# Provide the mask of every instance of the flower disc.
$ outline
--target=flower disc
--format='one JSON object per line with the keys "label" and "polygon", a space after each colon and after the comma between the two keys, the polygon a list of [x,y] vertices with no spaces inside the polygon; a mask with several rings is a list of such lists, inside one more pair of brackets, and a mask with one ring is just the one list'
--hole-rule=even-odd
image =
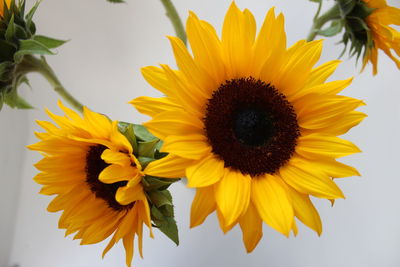
{"label": "flower disc", "polygon": [[225,166],[253,176],[261,175],[266,173],[273,174],[290,159],[294,152],[299,130],[295,113],[292,106],[286,99],[284,95],[280,93],[272,86],[250,77],[230,80],[219,87],[213,94],[208,103],[204,122],[206,135],[214,153],[224,162]]}

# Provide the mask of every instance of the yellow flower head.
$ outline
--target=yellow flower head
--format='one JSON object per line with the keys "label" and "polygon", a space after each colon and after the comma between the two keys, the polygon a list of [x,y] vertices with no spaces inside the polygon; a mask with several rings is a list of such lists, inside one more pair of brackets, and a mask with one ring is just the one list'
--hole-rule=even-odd
{"label": "yellow flower head", "polygon": [[4,11],[4,6],[6,5],[7,7],[11,7],[10,6],[12,0],[0,0],[0,17],[3,17]]}
{"label": "yellow flower head", "polygon": [[371,62],[373,66],[373,75],[377,74],[378,53],[378,49],[383,50],[396,64],[400,70],[400,33],[390,25],[395,25],[400,26],[400,9],[393,7],[387,5],[386,0],[363,0],[367,5],[368,7],[373,9],[372,13],[366,18],[366,22],[372,34],[373,46],[366,51],[364,58],[364,67],[369,62]]}
{"label": "yellow flower head", "polygon": [[335,160],[340,157],[360,152],[354,144],[338,137],[363,120],[365,114],[353,110],[364,104],[359,100],[337,94],[350,84],[352,79],[326,82],[340,62],[336,60],[314,67],[321,55],[322,41],[307,42],[302,40],[287,49],[283,14],[275,15],[273,8],[269,11],[257,36],[256,31],[256,22],[251,12],[246,9],[242,12],[233,2],[226,15],[220,39],[211,25],[190,12],[186,28],[193,56],[179,38],[169,37],[179,70],[173,70],[168,66],[142,68],[142,72],[147,82],[167,96],[159,98],[139,97],[131,102],[141,112],[154,118],[144,125],[155,135],[165,141],[162,150],[169,153],[167,157],[149,164],[146,170],[149,175],[168,177],[187,177],[189,186],[197,189],[191,208],[191,227],[202,224],[209,214],[216,210],[222,230],[226,232],[239,223],[242,230],[244,243],[248,252],[254,249],[262,236],[262,221],[286,236],[292,231],[297,232],[295,217],[320,234],[322,230],[320,218],[309,197],[313,196],[330,200],[345,197],[332,178],[360,175],[355,169]]}
{"label": "yellow flower head", "polygon": [[103,256],[117,242],[122,238],[126,253],[126,263],[130,267],[133,256],[133,242],[137,234],[140,254],[142,257],[142,241],[143,223],[150,227],[150,233],[152,237],[149,206],[141,181],[144,173],[139,162],[133,154],[133,149],[126,137],[119,132],[117,121],[111,121],[106,117],[85,108],[83,118],[76,113],[64,106],[60,102],[59,106],[65,112],[66,116],[59,116],[47,111],[48,115],[55,121],[58,126],[46,121],[37,121],[46,132],[36,134],[41,141],[28,147],[32,150],[40,151],[44,157],[35,166],[41,172],[33,179],[43,186],[40,193],[47,195],[57,195],[48,206],[48,211],[53,212],[64,211],[59,221],[59,228],[66,229],[66,235],[76,233],[74,239],[81,239],[81,244],[92,244],[100,242],[112,235],[110,242],[103,252]]}

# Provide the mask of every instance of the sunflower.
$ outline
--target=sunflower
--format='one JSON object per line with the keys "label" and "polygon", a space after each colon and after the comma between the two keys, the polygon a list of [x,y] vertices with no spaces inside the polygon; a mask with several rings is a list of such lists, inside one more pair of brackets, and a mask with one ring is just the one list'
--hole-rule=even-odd
{"label": "sunflower", "polygon": [[365,114],[353,110],[362,105],[362,101],[337,94],[351,83],[351,79],[325,82],[338,66],[339,60],[331,61],[314,68],[322,49],[322,41],[299,41],[287,50],[283,14],[276,16],[273,8],[269,11],[257,37],[255,19],[249,10],[240,11],[233,1],[226,15],[220,39],[211,25],[190,12],[186,28],[192,51],[193,57],[179,38],[169,37],[179,70],[173,70],[167,65],[144,67],[142,71],[144,78],[154,87],[166,95],[160,98],[138,97],[131,102],[139,111],[152,117],[151,121],[144,124],[152,133],[164,141],[162,150],[170,153],[167,157],[149,164],[146,170],[149,175],[168,177],[187,177],[189,187],[197,188],[191,209],[191,228],[202,224],[208,215],[216,211],[222,229],[225,233],[238,224],[242,228],[244,245],[249,253],[254,249],[262,236],[262,221],[287,237],[292,230],[297,233],[295,217],[321,235],[322,228],[320,218],[309,196],[333,200],[345,197],[332,178],[337,178],[359,175],[356,169],[335,160],[340,157],[360,152],[354,144],[338,137],[363,120]]}
{"label": "sunflower", "polygon": [[[371,62],[373,66],[373,74],[377,75],[378,49],[383,50],[387,56],[389,56],[396,64],[400,70],[400,32],[389,25],[395,25],[400,26],[400,9],[394,7],[388,6],[385,0],[363,0],[369,8],[373,9],[372,13],[366,18],[366,22],[370,30],[373,42],[373,46],[367,49],[363,60],[364,68],[368,62]],[[391,52],[394,51],[397,57]]]}
{"label": "sunflower", "polygon": [[63,211],[59,221],[59,228],[66,229],[66,235],[76,233],[73,239],[81,239],[81,244],[92,244],[97,243],[113,235],[103,253],[103,257],[112,246],[122,238],[126,253],[126,264],[130,267],[133,256],[133,245],[136,234],[138,236],[139,252],[142,257],[142,240],[143,224],[148,226],[152,238],[151,222],[149,206],[141,181],[144,174],[140,163],[134,155],[132,146],[125,136],[118,131],[118,121],[111,121],[103,115],[91,111],[85,107],[83,118],[73,111],[59,103],[60,108],[65,112],[66,116],[55,115],[47,110],[48,115],[55,121],[58,126],[46,121],[38,121],[38,124],[47,132],[35,134],[41,141],[27,147],[33,150],[40,151],[45,157],[34,166],[41,172],[33,179],[43,186],[40,193],[46,195],[57,195],[48,206],[48,211],[53,212]]}

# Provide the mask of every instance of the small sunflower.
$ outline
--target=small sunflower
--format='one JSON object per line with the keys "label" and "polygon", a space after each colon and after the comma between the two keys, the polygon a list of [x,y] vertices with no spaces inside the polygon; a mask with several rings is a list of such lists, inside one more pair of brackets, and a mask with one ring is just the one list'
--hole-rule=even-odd
{"label": "small sunflower", "polygon": [[[400,26],[400,9],[394,7],[388,6],[385,0],[363,0],[369,8],[373,9],[372,13],[366,17],[366,21],[371,33],[373,42],[373,46],[367,49],[363,60],[364,67],[369,62],[371,62],[373,66],[373,74],[376,75],[377,73],[378,53],[378,49],[380,49],[395,62],[398,68],[400,69],[400,32],[390,25],[395,25]],[[396,54],[395,56],[392,51]]]}
{"label": "small sunflower", "polygon": [[150,228],[150,236],[153,237],[149,205],[141,181],[145,173],[133,152],[132,146],[126,137],[118,131],[118,121],[111,121],[106,117],[85,108],[83,118],[73,111],[63,106],[60,101],[59,106],[65,112],[66,116],[59,116],[47,111],[48,115],[57,123],[58,127],[49,122],[38,120],[38,124],[47,132],[35,134],[41,141],[28,147],[32,150],[40,151],[45,157],[34,166],[41,171],[33,180],[42,185],[41,194],[58,196],[48,205],[48,211],[53,212],[64,211],[59,221],[59,228],[66,229],[66,235],[76,233],[74,239],[81,239],[81,244],[95,244],[113,235],[103,253],[103,257],[121,238],[126,251],[126,265],[131,266],[135,236],[138,236],[139,252],[142,257],[142,247],[143,223]]}
{"label": "small sunflower", "polygon": [[187,177],[189,186],[197,189],[191,208],[191,228],[201,224],[209,214],[216,210],[222,230],[226,232],[239,223],[243,233],[243,240],[248,253],[254,249],[262,236],[262,221],[288,237],[291,230],[297,232],[294,216],[321,235],[322,230],[320,218],[310,199],[310,195],[331,200],[344,197],[342,192],[332,179],[360,174],[353,168],[335,160],[340,157],[360,152],[354,144],[338,137],[363,120],[365,114],[353,110],[364,104],[359,100],[337,94],[351,83],[351,79],[325,82],[338,66],[339,60],[328,62],[318,67],[313,67],[321,56],[322,41],[299,41],[287,50],[283,14],[275,16],[273,8],[269,11],[257,37],[255,19],[249,10],[240,11],[233,2],[226,15],[220,39],[211,25],[190,12],[187,24],[187,33],[193,53],[193,58],[179,38],[169,37],[179,69],[173,70],[165,64],[160,68],[151,66],[142,69],[144,77],[151,85],[167,96],[160,98],[140,97],[130,102],[141,112],[153,117],[151,121],[144,124],[152,133],[164,141],[163,150],[169,153],[167,157],[149,164],[146,170],[151,175],[167,177]]}

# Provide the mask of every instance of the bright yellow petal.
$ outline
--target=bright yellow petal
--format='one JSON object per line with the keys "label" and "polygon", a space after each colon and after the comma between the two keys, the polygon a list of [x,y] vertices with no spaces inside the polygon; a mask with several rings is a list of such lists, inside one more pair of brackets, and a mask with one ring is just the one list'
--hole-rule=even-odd
{"label": "bright yellow petal", "polygon": [[99,178],[100,181],[107,184],[110,184],[121,181],[127,181],[136,176],[137,172],[138,172],[137,168],[129,166],[128,166],[111,165],[107,167],[100,173]]}
{"label": "bright yellow petal", "polygon": [[333,136],[318,134],[312,134],[308,135],[299,137],[298,142],[296,149],[297,153],[307,158],[313,159],[323,157],[337,158],[361,152],[361,150],[351,142],[337,137]]}
{"label": "bright yellow petal", "polygon": [[262,221],[253,203],[250,203],[246,213],[239,219],[240,226],[242,230],[243,236],[243,241],[245,245],[247,253],[252,252],[259,242],[263,235],[262,228]]}
{"label": "bright yellow petal", "polygon": [[342,62],[339,60],[333,60],[327,62],[312,70],[309,77],[307,82],[305,88],[307,88],[320,85],[324,83],[334,72],[337,69],[338,65]]}
{"label": "bright yellow petal", "polygon": [[188,180],[188,187],[203,187],[211,185],[217,183],[223,177],[224,171],[224,162],[218,159],[213,155],[209,155],[203,159],[199,162],[191,166],[186,169],[186,176]]}
{"label": "bright yellow petal", "polygon": [[222,54],[221,43],[214,29],[207,23],[198,19],[194,13],[190,12],[186,27],[188,39],[194,55],[195,61],[198,62],[201,67],[209,73],[209,74],[214,80],[216,84],[220,84],[222,82],[226,79],[225,73],[225,69],[222,58]]}
{"label": "bright yellow petal", "polygon": [[295,216],[306,225],[315,231],[320,236],[322,232],[322,223],[318,212],[306,194],[302,194],[298,192],[289,186],[288,185],[287,189],[291,198]]}
{"label": "bright yellow petal", "polygon": [[184,158],[197,160],[211,153],[211,147],[208,143],[206,138],[204,135],[196,134],[190,134],[183,136],[169,136],[165,139],[164,144],[160,152],[167,152]]}
{"label": "bright yellow petal", "polygon": [[292,160],[279,170],[280,175],[284,181],[296,190],[304,194],[310,194],[317,197],[322,198],[332,199],[341,198],[345,197],[340,189],[332,180],[327,174],[318,169],[313,168],[313,165],[301,160],[297,158],[293,158]]}
{"label": "bright yellow petal", "polygon": [[251,181],[251,177],[248,175],[244,175],[237,171],[226,169],[223,177],[220,182],[215,185],[215,197],[218,207],[222,214],[224,218],[226,226],[233,224],[247,209],[250,199]]}
{"label": "bright yellow petal", "polygon": [[289,236],[290,230],[291,232],[294,217],[292,205],[289,197],[281,181],[276,177],[272,175],[266,175],[262,177],[256,177],[252,179],[252,194],[251,198],[258,211],[259,214],[263,221],[276,230],[284,235]]}
{"label": "bright yellow petal", "polygon": [[191,206],[190,225],[191,228],[195,227],[203,223],[209,214],[213,212],[216,208],[216,204],[214,194],[214,186],[208,186],[210,187],[198,188],[196,190],[196,194],[194,198]]}
{"label": "bright yellow petal", "polygon": [[111,164],[115,164],[121,166],[127,166],[131,165],[130,159],[126,153],[119,152],[117,151],[113,151],[109,149],[105,149],[102,154],[101,157],[106,163]]}
{"label": "bright yellow petal", "polygon": [[116,194],[116,199],[119,204],[123,205],[127,205],[137,200],[142,200],[146,198],[144,195],[143,189],[141,183],[137,185],[132,187],[129,186],[119,187]]}
{"label": "bright yellow petal", "polygon": [[144,126],[153,134],[159,138],[163,140],[167,137],[171,135],[184,136],[190,134],[203,134],[203,130],[204,126],[203,122],[199,119],[186,113],[183,111],[168,111],[159,114],[153,118],[150,122],[144,123]]}
{"label": "bright yellow petal", "polygon": [[135,99],[129,102],[131,104],[140,112],[144,114],[148,115],[152,117],[156,116],[156,115],[165,111],[172,111],[176,109],[181,109],[181,106],[177,104],[169,98],[165,97],[161,98],[155,98],[142,96]]}
{"label": "bright yellow petal", "polygon": [[145,174],[153,176],[161,177],[166,178],[180,178],[185,176],[185,170],[187,166],[191,165],[193,161],[186,159],[170,154],[169,155],[159,160],[154,161],[149,164],[144,170]]}

